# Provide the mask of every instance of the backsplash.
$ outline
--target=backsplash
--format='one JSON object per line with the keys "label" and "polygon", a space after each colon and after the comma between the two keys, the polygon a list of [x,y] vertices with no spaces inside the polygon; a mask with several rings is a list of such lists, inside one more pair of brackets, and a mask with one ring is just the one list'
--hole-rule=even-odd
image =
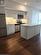
{"label": "backsplash", "polygon": [[21,22],[24,23],[28,23],[27,19],[21,19]]}
{"label": "backsplash", "polygon": [[15,19],[12,17],[6,17],[6,24],[16,24],[17,23],[17,19]]}

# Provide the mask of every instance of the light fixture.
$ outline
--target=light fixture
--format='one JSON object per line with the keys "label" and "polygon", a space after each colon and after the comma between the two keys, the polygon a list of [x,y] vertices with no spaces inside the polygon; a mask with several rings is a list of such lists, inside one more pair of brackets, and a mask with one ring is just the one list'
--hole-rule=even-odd
{"label": "light fixture", "polygon": [[1,4],[5,3],[4,2],[4,0],[1,0]]}
{"label": "light fixture", "polygon": [[27,2],[25,2],[24,5],[27,5]]}

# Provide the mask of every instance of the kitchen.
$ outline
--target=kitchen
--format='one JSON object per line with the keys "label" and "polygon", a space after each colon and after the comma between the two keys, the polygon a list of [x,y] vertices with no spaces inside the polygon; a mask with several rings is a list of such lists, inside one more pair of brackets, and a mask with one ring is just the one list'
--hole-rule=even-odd
{"label": "kitchen", "polygon": [[[37,7],[38,3],[36,1],[33,0],[33,1],[30,2],[30,1],[26,0],[26,2],[24,0],[21,0],[21,1],[20,0],[17,0],[17,1],[16,0],[0,0],[0,29],[1,31],[0,31],[0,38],[5,38],[6,37],[6,38],[9,37],[9,39],[11,38],[9,36],[11,36],[12,40],[14,37],[17,37],[18,38],[18,35],[19,35],[19,39],[21,35],[21,38],[25,39],[25,40],[27,40],[27,41],[29,40],[35,36],[39,34],[39,37],[40,37],[40,27],[41,27],[40,23],[41,24],[41,21],[39,21],[39,18],[40,16],[39,15],[41,12],[40,8],[38,8],[39,6]],[[24,46],[22,46],[20,47],[20,45],[16,45],[17,42],[20,40],[16,41],[15,44],[13,42],[15,39],[10,42],[9,42],[10,40],[7,40],[6,42],[10,49],[10,43],[13,45],[14,44],[14,45],[16,45],[16,47],[24,48]],[[25,49],[24,49],[24,52],[26,52]],[[20,35],[16,33],[20,33]],[[13,35],[13,37],[11,35]],[[0,52],[2,51],[0,50]],[[25,41],[24,41],[25,44]],[[38,50],[39,51],[40,49]],[[4,17],[4,18],[3,17]],[[41,18],[40,18],[41,19]],[[2,22],[1,22],[2,21]],[[14,35],[15,35],[15,36]],[[0,39],[1,40],[1,39]],[[20,39],[21,40],[21,39]],[[5,41],[5,40],[4,40]],[[33,41],[32,41],[33,42]],[[0,42],[1,43],[1,42]],[[12,44],[13,43],[13,44]],[[37,44],[37,43],[36,43]],[[12,47],[12,46],[11,46]],[[31,46],[30,46],[31,47]],[[16,49],[16,48],[15,48]],[[17,50],[16,50],[17,51]],[[36,52],[37,52],[37,51]]]}

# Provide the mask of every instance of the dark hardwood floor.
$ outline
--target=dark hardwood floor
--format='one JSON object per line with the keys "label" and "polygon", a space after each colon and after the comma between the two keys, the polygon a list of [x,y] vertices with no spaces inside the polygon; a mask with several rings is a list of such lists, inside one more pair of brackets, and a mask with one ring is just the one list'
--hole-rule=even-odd
{"label": "dark hardwood floor", "polygon": [[0,54],[9,55],[41,55],[41,44],[40,35],[38,35],[32,38],[33,39],[26,40],[22,38],[21,39],[20,32],[17,33],[9,36],[8,36],[4,38],[0,38]]}

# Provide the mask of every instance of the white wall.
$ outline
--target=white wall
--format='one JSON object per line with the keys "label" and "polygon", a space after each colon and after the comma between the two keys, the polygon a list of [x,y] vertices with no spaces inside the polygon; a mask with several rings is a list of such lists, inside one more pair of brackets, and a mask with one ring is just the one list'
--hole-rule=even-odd
{"label": "white wall", "polygon": [[29,20],[29,24],[39,24],[39,13],[40,11],[34,8],[30,7],[27,8],[29,8],[27,14],[27,16]]}
{"label": "white wall", "polygon": [[32,8],[28,6],[27,7],[27,16],[28,24],[31,24],[32,14]]}
{"label": "white wall", "polygon": [[32,24],[39,24],[39,11],[33,9],[32,12]]}

